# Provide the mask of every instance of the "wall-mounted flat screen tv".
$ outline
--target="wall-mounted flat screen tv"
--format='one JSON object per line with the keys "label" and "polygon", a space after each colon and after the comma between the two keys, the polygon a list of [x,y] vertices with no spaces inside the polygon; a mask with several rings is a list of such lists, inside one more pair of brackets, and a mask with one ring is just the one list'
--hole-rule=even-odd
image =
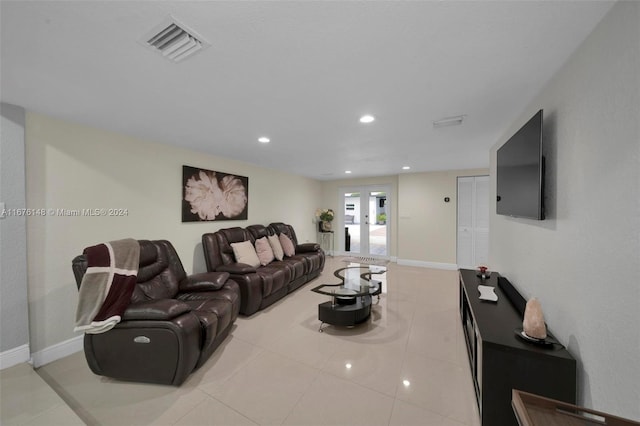
{"label": "wall-mounted flat screen tv", "polygon": [[543,220],[545,215],[544,208],[544,158],[542,154],[543,144],[542,138],[543,110],[540,110],[502,146],[497,150],[497,214],[515,217]]}

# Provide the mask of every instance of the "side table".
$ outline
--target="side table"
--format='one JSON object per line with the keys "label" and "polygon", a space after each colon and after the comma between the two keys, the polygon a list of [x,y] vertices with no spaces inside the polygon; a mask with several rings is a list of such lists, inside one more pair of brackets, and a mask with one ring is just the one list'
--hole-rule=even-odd
{"label": "side table", "polygon": [[323,250],[330,256],[333,256],[334,252],[334,231],[318,231],[318,242]]}

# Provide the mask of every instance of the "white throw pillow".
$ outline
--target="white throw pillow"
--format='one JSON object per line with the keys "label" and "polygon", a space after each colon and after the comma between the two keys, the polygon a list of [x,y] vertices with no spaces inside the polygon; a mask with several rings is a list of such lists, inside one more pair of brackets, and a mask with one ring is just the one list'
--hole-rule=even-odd
{"label": "white throw pillow", "polygon": [[274,260],[274,253],[268,240],[266,236],[256,240],[255,243],[255,249],[260,262],[264,266],[265,266]]}
{"label": "white throw pillow", "polygon": [[232,248],[236,259],[236,262],[246,264],[255,267],[260,267],[260,261],[258,257],[255,249],[253,245],[250,241],[245,241],[238,243],[231,243]]}
{"label": "white throw pillow", "polygon": [[292,241],[291,240],[288,236],[282,233],[281,233],[279,237],[280,242],[285,256],[290,257],[294,255],[295,255],[295,248]]}
{"label": "white throw pillow", "polygon": [[282,261],[284,257],[284,252],[277,235],[271,235],[267,237],[270,244],[274,254],[274,256],[277,260]]}

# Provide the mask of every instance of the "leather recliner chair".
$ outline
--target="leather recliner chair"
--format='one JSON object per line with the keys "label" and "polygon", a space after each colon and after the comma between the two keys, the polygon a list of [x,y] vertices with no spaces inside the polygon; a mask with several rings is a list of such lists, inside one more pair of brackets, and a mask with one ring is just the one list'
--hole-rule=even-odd
{"label": "leather recliner chair", "polygon": [[[170,242],[140,240],[140,257],[137,281],[129,304],[120,323],[106,333],[84,335],[84,351],[89,367],[95,374],[123,380],[152,383],[176,385],[182,384],[189,374],[203,364],[228,335],[239,312],[240,306],[240,290],[237,283],[230,279],[228,273],[220,272],[204,273],[187,276],[178,255]],[[79,288],[87,268],[87,260],[83,254],[73,259],[72,266],[76,281]]]}

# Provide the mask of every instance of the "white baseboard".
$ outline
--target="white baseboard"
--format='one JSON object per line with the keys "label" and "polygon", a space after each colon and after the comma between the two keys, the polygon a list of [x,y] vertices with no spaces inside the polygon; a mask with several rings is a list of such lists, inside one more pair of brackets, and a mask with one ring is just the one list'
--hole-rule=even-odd
{"label": "white baseboard", "polygon": [[334,256],[355,257],[364,257],[383,260],[386,260],[390,262],[394,263],[397,261],[397,257],[393,256],[371,255],[372,254],[366,255],[362,255],[358,253],[349,252],[341,251],[336,251],[331,254],[328,256],[336,257]]}
{"label": "white baseboard", "polygon": [[81,335],[54,345],[32,354],[32,362],[35,368],[39,367],[82,350],[83,350],[83,341],[84,335]]}
{"label": "white baseboard", "polygon": [[16,365],[22,363],[28,362],[30,359],[30,355],[29,344],[25,344],[3,352],[0,352],[0,370],[2,370]]}
{"label": "white baseboard", "polygon": [[398,259],[397,261],[398,265],[414,266],[418,267],[438,269],[449,270],[457,270],[459,265],[455,264],[434,262],[422,261],[407,259]]}

